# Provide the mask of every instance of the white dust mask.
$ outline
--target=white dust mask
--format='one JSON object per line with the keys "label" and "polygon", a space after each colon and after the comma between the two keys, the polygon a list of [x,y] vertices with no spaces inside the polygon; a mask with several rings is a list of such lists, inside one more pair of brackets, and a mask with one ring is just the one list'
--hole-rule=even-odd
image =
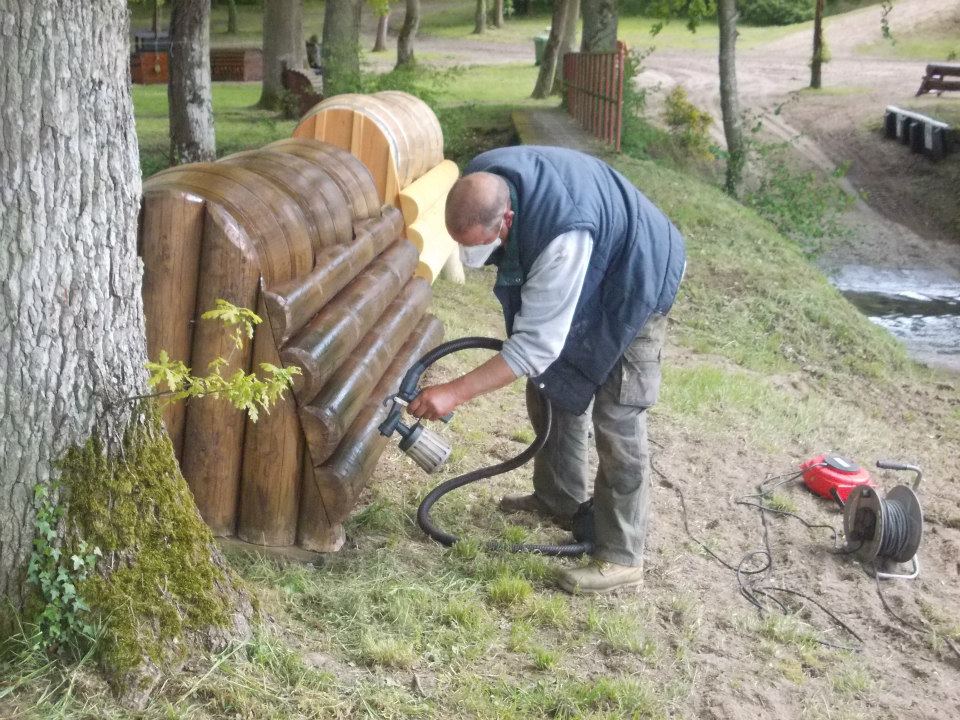
{"label": "white dust mask", "polygon": [[496,248],[498,248],[502,243],[499,237],[487,244],[470,246],[459,245],[459,253],[461,261],[465,266],[472,268],[480,268],[484,265]]}

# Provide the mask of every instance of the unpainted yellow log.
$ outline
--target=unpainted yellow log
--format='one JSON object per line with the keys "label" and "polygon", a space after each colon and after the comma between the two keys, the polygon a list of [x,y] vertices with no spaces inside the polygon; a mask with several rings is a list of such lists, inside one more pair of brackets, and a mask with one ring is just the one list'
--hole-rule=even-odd
{"label": "unpainted yellow log", "polygon": [[[155,361],[163,350],[172,359],[191,364],[191,347],[197,298],[197,282],[206,209],[203,199],[188,192],[155,190],[144,193],[140,226],[139,251],[144,264],[143,295],[148,357]],[[164,423],[178,459],[182,451],[185,402],[167,402],[163,409]]]}
{"label": "unpainted yellow log", "polygon": [[419,261],[416,274],[432,283],[439,275],[452,253],[458,252],[457,245],[446,230],[442,205],[438,204],[432,207],[423,218],[407,228],[407,237],[419,250]]}
{"label": "unpainted yellow log", "polygon": [[400,192],[400,206],[406,226],[412,225],[422,218],[437,205],[445,206],[446,198],[450,189],[459,177],[459,168],[453,161],[443,160],[411,184],[403,188]]}

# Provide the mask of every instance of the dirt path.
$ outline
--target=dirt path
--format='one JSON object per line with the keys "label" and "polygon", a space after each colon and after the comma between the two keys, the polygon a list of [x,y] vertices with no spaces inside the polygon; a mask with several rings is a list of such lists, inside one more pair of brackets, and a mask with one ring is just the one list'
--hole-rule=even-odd
{"label": "dirt path", "polygon": [[[868,127],[879,122],[885,105],[911,102],[923,71],[923,63],[870,57],[858,53],[858,46],[882,40],[879,5],[826,20],[825,36],[833,58],[823,68],[823,85],[829,92],[816,94],[799,92],[809,83],[810,30],[797,32],[763,46],[738,53],[738,81],[742,108],[762,119],[764,132],[770,140],[792,142],[798,155],[824,172],[832,172],[842,164],[851,168],[840,183],[856,202],[844,221],[856,236],[829,248],[823,260],[826,267],[852,263],[868,263],[892,268],[935,267],[949,270],[948,275],[960,282],[960,247],[957,243],[955,216],[916,202],[916,194],[934,194],[931,204],[952,206],[948,192],[939,204],[942,179],[926,158],[911,155],[894,143],[885,143]],[[655,51],[646,61],[647,68],[637,82],[651,90],[652,112],[657,112],[658,89],[667,90],[681,83],[695,103],[709,109],[717,120],[713,129],[717,142],[723,143],[720,121],[717,57],[688,51]],[[937,0],[906,0],[897,3],[889,19],[897,34],[938,18],[960,16],[960,3]],[[915,192],[905,191],[904,176]]]}

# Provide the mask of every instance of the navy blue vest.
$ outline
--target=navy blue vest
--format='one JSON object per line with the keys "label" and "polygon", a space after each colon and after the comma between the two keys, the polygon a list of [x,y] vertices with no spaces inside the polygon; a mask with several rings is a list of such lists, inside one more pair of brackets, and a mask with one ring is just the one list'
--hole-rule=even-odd
{"label": "navy blue vest", "polygon": [[622,175],[593,156],[562,148],[530,146],[519,146],[491,150],[474,158],[464,172],[487,171],[503,177],[509,186],[515,218],[505,248],[496,250],[490,261],[499,268],[494,291],[503,308],[508,335],[520,306],[520,289],[538,256],[555,237],[573,230],[587,230],[594,239],[593,252],[569,333],[560,355],[535,381],[554,404],[577,415],[585,411],[592,397],[653,312],[666,313],[674,302],[685,261],[683,238],[670,221]]}

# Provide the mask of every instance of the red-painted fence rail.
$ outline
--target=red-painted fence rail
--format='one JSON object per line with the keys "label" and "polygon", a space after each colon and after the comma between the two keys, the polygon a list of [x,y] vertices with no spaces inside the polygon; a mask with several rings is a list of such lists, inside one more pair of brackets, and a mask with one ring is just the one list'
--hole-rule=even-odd
{"label": "red-painted fence rail", "polygon": [[624,69],[627,46],[619,40],[615,51],[603,53],[568,53],[564,56],[563,75],[567,111],[581,126],[603,141],[612,144],[618,152],[621,146]]}

